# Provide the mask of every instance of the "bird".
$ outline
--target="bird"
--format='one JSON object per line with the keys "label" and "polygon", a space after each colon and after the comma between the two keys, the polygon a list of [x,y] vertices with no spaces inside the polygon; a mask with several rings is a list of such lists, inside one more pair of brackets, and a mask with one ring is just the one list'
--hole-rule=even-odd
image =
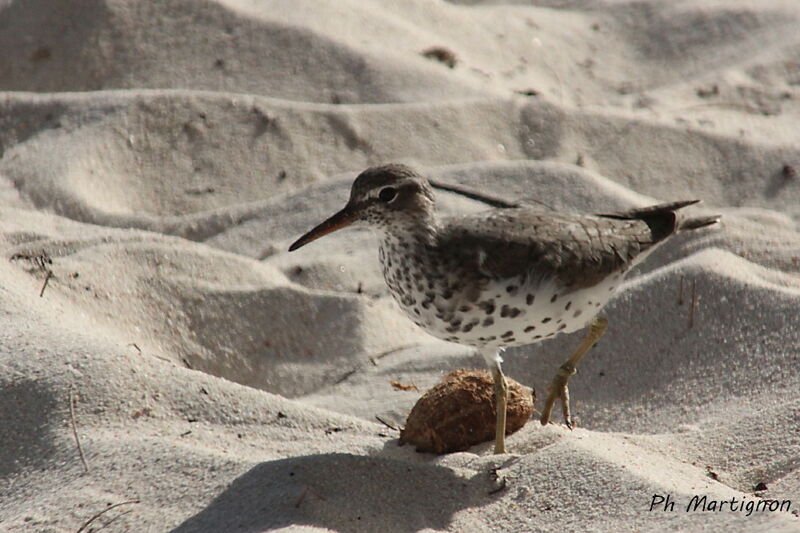
{"label": "bird", "polygon": [[551,384],[539,422],[549,424],[555,402],[561,400],[564,423],[572,428],[568,384],[580,361],[605,332],[608,321],[600,312],[621,285],[627,272],[675,234],[716,224],[720,216],[684,218],[676,212],[700,200],[677,201],[605,214],[576,214],[543,210],[537,206],[522,205],[448,217],[437,215],[433,189],[429,180],[407,165],[393,163],[370,167],[355,177],[346,206],[291,243],[288,251],[294,251],[334,231],[350,226],[367,226],[379,234],[379,259],[388,290],[406,315],[426,332],[443,340],[471,347],[481,354],[492,372],[496,417],[494,453],[505,454],[506,414],[508,387],[502,368],[502,353],[505,348],[531,344],[588,327],[588,334],[569,358],[559,368]]}

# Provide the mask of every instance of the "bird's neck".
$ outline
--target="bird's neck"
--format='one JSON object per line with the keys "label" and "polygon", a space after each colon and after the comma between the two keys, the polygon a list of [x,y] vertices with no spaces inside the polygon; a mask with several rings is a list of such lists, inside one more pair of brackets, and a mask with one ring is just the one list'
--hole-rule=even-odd
{"label": "bird's neck", "polygon": [[439,227],[439,222],[435,214],[427,214],[416,216],[410,216],[398,217],[382,225],[379,229],[381,236],[381,241],[386,242],[403,243],[404,247],[409,248],[427,247],[435,246],[437,239]]}

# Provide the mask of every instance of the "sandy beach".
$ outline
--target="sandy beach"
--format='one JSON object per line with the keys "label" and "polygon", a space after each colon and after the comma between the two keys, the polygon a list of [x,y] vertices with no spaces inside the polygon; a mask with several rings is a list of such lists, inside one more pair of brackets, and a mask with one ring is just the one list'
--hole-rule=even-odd
{"label": "sandy beach", "polygon": [[[794,0],[531,0],[527,1],[359,0],[208,0],[157,2],[125,0],[0,0],[0,532],[253,533],[267,531],[337,532],[622,531],[800,532],[800,3]],[[723,214],[720,226],[675,237],[638,267],[605,311],[610,327],[569,384],[578,428],[532,421],[508,439],[509,455],[493,455],[491,442],[441,457],[398,445],[398,430],[420,395],[454,369],[483,367],[483,360],[468,348],[434,339],[406,318],[392,299],[380,273],[376,236],[360,228],[338,232],[289,255],[288,244],[345,204],[353,178],[368,166],[400,161],[437,180],[562,211],[602,213],[664,201],[702,199],[691,215]],[[556,368],[583,337],[578,333],[505,352],[505,373],[543,396]],[[481,202],[439,190],[436,203],[442,215],[486,210]]]}

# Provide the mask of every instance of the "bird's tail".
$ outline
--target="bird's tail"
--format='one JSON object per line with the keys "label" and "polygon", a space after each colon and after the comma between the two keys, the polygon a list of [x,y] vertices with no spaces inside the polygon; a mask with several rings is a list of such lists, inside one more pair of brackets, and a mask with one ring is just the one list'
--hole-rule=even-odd
{"label": "bird's tail", "polygon": [[692,230],[701,228],[713,225],[719,222],[721,218],[721,215],[711,215],[713,216],[698,217],[686,219],[681,221],[679,227],[679,231]]}
{"label": "bird's tail", "polygon": [[641,208],[636,208],[625,212],[599,215],[607,218],[626,219],[637,219],[646,222],[652,230],[655,241],[659,241],[678,231],[692,230],[712,225],[721,220],[719,215],[683,219],[677,216],[676,210],[699,203],[701,200],[687,200],[660,204]]}

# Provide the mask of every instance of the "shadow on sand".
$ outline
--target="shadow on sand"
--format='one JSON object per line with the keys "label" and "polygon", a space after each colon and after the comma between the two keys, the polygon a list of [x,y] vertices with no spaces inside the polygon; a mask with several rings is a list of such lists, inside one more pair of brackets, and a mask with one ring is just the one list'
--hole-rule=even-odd
{"label": "shadow on sand", "polygon": [[171,533],[184,533],[233,531],[245,533],[254,533],[296,525],[317,526],[343,532],[372,532],[377,531],[412,532],[427,528],[439,530],[447,527],[456,512],[465,508],[489,504],[492,500],[492,482],[484,473],[465,479],[449,468],[426,464],[412,464],[392,459],[342,454],[324,454],[283,459],[259,464],[235,480],[203,510],[174,529]]}

